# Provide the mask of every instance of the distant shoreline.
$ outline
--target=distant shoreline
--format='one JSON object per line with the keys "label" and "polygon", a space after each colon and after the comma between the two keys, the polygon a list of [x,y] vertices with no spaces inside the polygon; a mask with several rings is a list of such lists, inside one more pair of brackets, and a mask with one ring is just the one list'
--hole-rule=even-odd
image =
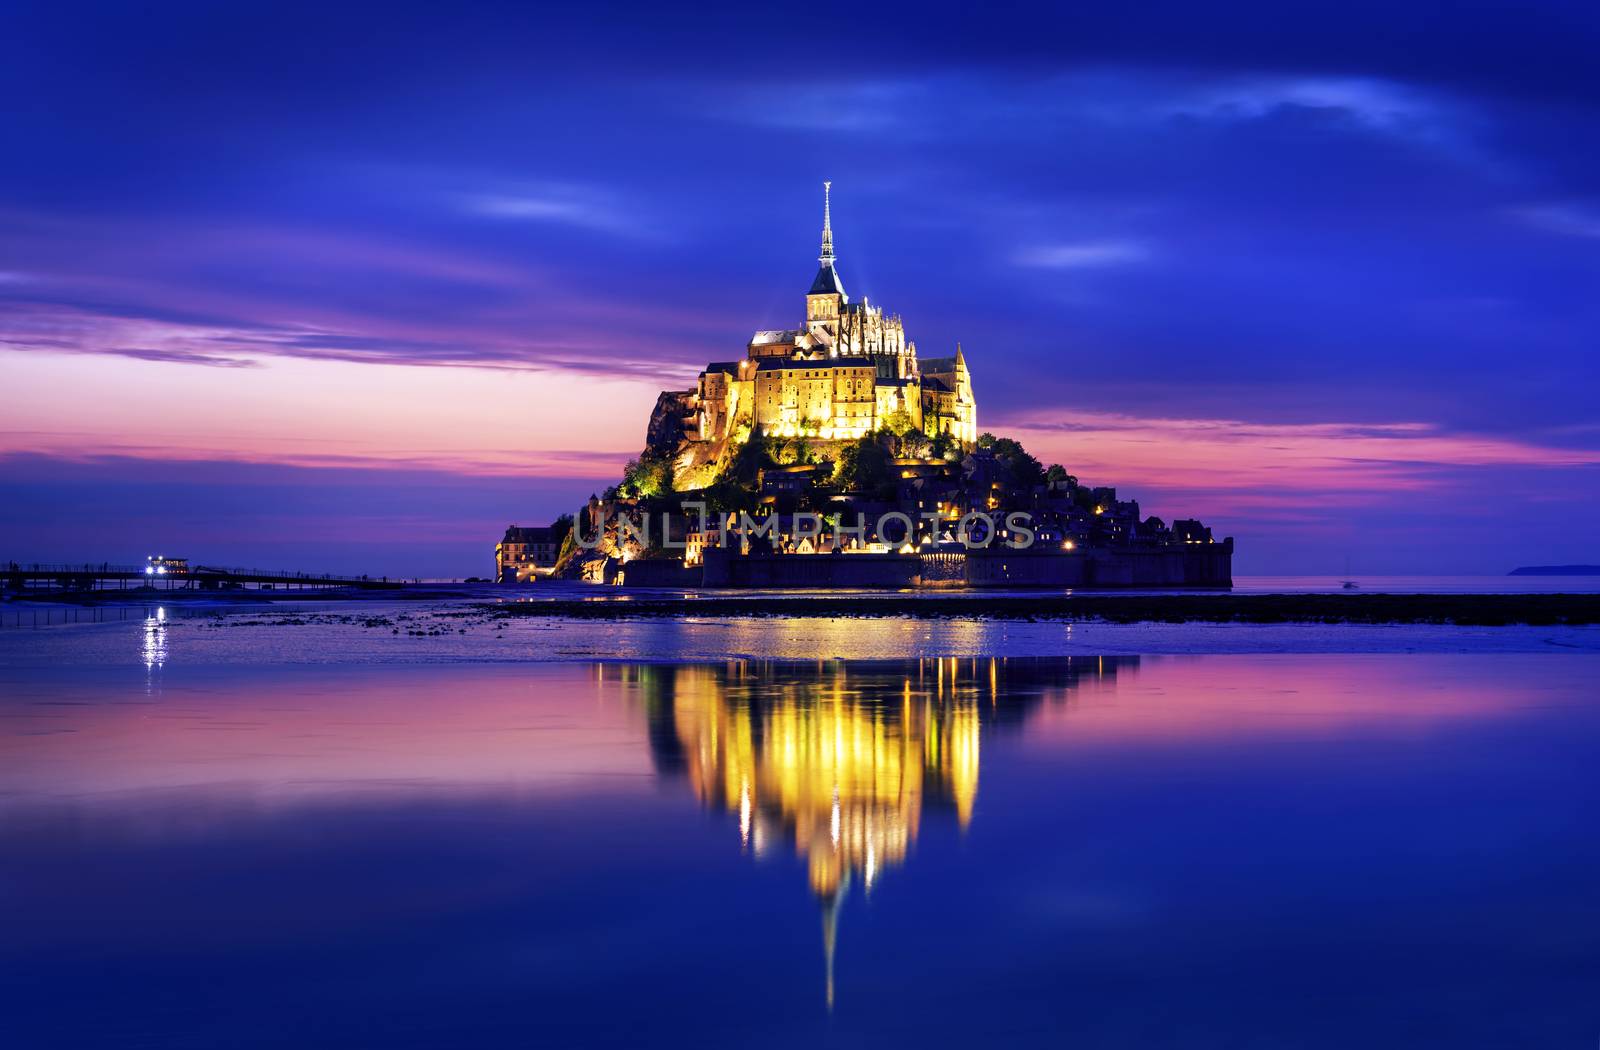
{"label": "distant shoreline", "polygon": [[1391,594],[1183,594],[1137,596],[1096,594],[1021,596],[867,594],[811,596],[797,594],[780,598],[631,596],[610,600],[559,599],[479,605],[480,609],[494,616],[612,620],[648,617],[805,618],[853,618],[904,617],[916,619],[981,618],[985,619],[1185,623],[1250,623],[1452,624],[1461,626],[1550,625],[1587,625],[1600,623],[1600,595]]}
{"label": "distant shoreline", "polygon": [[49,605],[88,609],[162,605],[223,610],[295,605],[455,602],[493,617],[604,620],[683,617],[847,619],[886,618],[1135,623],[1288,624],[1414,624],[1571,626],[1600,624],[1600,593],[1285,593],[1185,592],[1126,594],[1107,592],[986,593],[968,590],[937,592],[810,592],[798,590],[761,594],[643,591],[581,585],[553,595],[544,586],[456,585],[440,584],[377,592],[333,589],[292,594],[182,591],[140,594],[132,591],[18,596],[5,603],[12,610]]}
{"label": "distant shoreline", "polygon": [[1600,576],[1600,565],[1581,565],[1572,565],[1527,566],[1514,569],[1506,575],[1512,576]]}

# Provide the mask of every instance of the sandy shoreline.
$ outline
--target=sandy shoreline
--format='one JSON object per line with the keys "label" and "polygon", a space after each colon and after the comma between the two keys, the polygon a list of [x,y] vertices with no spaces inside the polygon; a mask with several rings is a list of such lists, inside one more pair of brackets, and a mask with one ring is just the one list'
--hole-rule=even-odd
{"label": "sandy shoreline", "polygon": [[612,619],[679,616],[845,618],[909,617],[919,619],[976,618],[1006,620],[1100,621],[1114,623],[1299,623],[1509,625],[1586,625],[1600,623],[1600,595],[1488,594],[1372,594],[1350,595],[1306,594],[1199,594],[1128,595],[1098,594],[1021,596],[864,594],[845,596],[746,597],[625,595],[613,601],[555,600],[479,605],[486,614],[508,618]]}

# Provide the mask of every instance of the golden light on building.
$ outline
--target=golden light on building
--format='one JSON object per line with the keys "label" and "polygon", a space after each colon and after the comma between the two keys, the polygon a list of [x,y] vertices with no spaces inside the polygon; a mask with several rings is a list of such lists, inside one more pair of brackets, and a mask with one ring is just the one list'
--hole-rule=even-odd
{"label": "golden light on building", "polygon": [[978,438],[975,394],[964,351],[958,342],[951,356],[919,357],[917,345],[907,337],[902,319],[863,297],[857,301],[846,293],[832,246],[831,208],[827,191],[819,268],[805,296],[805,314],[799,328],[756,331],[746,345],[743,358],[708,363],[693,389],[662,392],[647,445],[676,456],[675,483],[680,491],[704,488],[715,479],[717,464],[758,430],[769,437],[836,443],[854,441],[886,427],[902,434],[910,429],[966,448]]}

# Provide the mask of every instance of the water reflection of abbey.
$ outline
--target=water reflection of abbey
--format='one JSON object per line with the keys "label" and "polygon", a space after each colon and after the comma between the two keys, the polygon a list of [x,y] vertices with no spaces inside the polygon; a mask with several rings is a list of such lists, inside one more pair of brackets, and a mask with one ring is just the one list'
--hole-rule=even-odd
{"label": "water reflection of abbey", "polygon": [[786,844],[806,860],[811,887],[822,905],[828,1003],[833,999],[833,959],[840,903],[855,879],[869,891],[886,870],[902,864],[916,838],[924,807],[951,812],[963,831],[972,820],[978,792],[981,743],[985,732],[1020,723],[1041,701],[1067,701],[1081,681],[1113,677],[1137,658],[949,659],[805,664],[637,665],[620,668],[621,677],[638,689],[647,714],[651,752],[662,775],[686,777],[703,804],[737,814],[741,844],[758,855]]}

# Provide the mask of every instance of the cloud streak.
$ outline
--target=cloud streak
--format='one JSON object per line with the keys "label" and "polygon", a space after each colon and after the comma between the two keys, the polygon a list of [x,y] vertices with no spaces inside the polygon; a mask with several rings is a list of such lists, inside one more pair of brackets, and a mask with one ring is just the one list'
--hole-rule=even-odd
{"label": "cloud streak", "polygon": [[1152,256],[1149,248],[1141,242],[1113,239],[1033,246],[1020,250],[1013,257],[1014,264],[1025,267],[1048,269],[1093,269],[1146,262]]}
{"label": "cloud streak", "polygon": [[1600,448],[1543,445],[1505,436],[1449,432],[1436,425],[1421,422],[1268,424],[1219,419],[1142,418],[1112,413],[1080,413],[1065,421],[1039,416],[1014,418],[1000,425],[1047,462],[1060,462],[1087,483],[1211,493],[1206,502],[1218,512],[1274,507],[1282,509],[1380,504],[1402,494],[1420,494],[1452,485],[1459,469],[1575,470],[1600,466]]}
{"label": "cloud streak", "polygon": [[1568,204],[1551,204],[1526,206],[1512,210],[1512,214],[1521,221],[1541,231],[1565,236],[1589,239],[1600,238],[1600,211],[1580,205]]}
{"label": "cloud streak", "polygon": [[531,223],[550,223],[632,239],[654,239],[660,233],[637,213],[631,213],[620,204],[614,195],[590,188],[559,184],[532,184],[508,183],[491,188],[457,192],[452,195],[460,208],[468,214],[491,219]]}

